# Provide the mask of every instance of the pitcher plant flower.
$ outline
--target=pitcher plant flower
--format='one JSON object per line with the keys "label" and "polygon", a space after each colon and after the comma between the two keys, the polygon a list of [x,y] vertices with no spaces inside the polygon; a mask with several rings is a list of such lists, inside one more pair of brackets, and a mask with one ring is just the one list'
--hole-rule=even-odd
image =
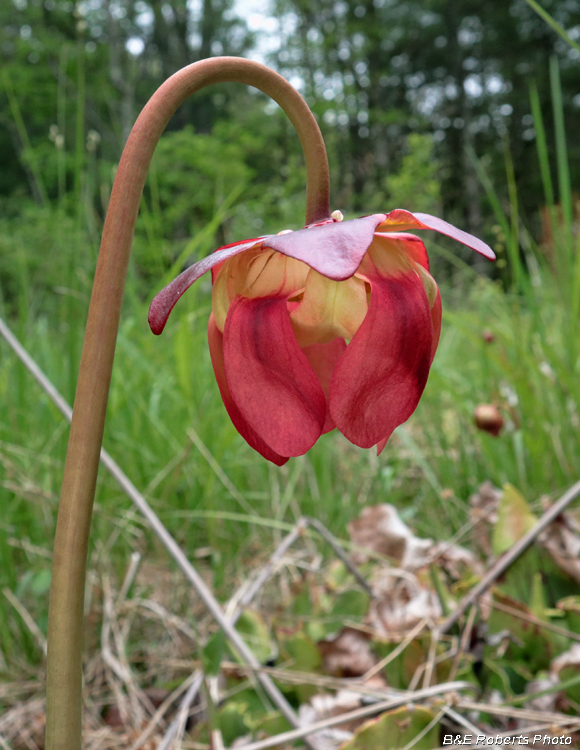
{"label": "pitcher plant flower", "polygon": [[[90,527],[112,368],[130,252],[143,189],[154,150],[171,117],[186,99],[209,84],[235,82],[258,88],[278,103],[295,127],[303,149],[307,173],[305,229],[257,238],[225,247],[185,271],[153,301],[150,320],[154,331],[160,333],[176,300],[200,276],[211,269],[214,283],[213,309],[209,324],[210,352],[222,397],[235,426],[252,447],[277,465],[308,450],[321,434],[336,427],[358,446],[383,446],[395,427],[411,415],[424,387],[440,331],[441,306],[437,288],[430,274],[424,244],[407,230],[435,228],[491,258],[493,254],[485,244],[433,217],[399,210],[341,222],[330,215],[328,158],[319,126],[302,97],[282,76],[253,61],[232,57],[215,57],[184,67],[161,85],[141,112],[127,141],[117,169],[107,211],[91,297],[73,413],[55,535],[48,622],[46,750],[82,750],[82,680],[83,608]],[[296,727],[299,723],[296,714],[269,678],[261,675],[265,689],[287,720]]]}
{"label": "pitcher plant flower", "polygon": [[400,209],[342,222],[342,213],[294,232],[289,231],[227,245],[186,270],[153,299],[148,319],[153,332],[160,335],[176,302],[195,280],[211,269],[213,283],[212,306],[208,329],[210,354],[221,397],[235,427],[253,449],[278,466],[308,451],[321,435],[335,428],[358,447],[383,449],[394,429],[410,417],[422,396],[439,339],[441,324],[441,296],[430,272],[428,256],[422,240],[406,230],[431,229],[451,237],[493,260],[495,254],[484,242],[435,217]]}

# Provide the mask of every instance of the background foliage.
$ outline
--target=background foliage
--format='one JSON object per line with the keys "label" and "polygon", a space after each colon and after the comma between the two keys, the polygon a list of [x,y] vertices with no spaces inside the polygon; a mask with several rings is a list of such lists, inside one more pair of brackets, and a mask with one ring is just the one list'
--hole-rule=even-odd
{"label": "background foliage", "polygon": [[[469,497],[484,480],[515,485],[537,513],[541,496],[554,497],[580,475],[579,264],[576,190],[580,176],[580,119],[579,53],[564,43],[522,0],[456,0],[271,1],[261,15],[232,0],[81,0],[10,0],[0,4],[0,313],[71,403],[102,224],[119,156],[136,115],[157,86],[179,67],[213,54],[251,55],[263,58],[299,87],[319,119],[330,152],[333,205],[349,216],[399,207],[436,213],[487,240],[499,255],[494,267],[432,236],[426,240],[445,306],[443,335],[422,403],[380,457],[357,449],[332,432],[307,455],[275,471],[249,449],[227,419],[213,377],[204,337],[211,296],[208,278],[189,291],[160,340],[147,328],[147,306],[154,293],[188,264],[226,242],[302,225],[304,200],[304,169],[297,137],[278,109],[254,90],[224,84],[198,94],[176,113],[156,152],[138,219],[104,443],[191,555],[200,547],[217,592],[225,597],[238,565],[252,560],[303,512],[319,517],[340,535],[362,506],[392,501],[419,535],[447,539],[466,523]],[[50,554],[68,427],[0,340],[0,588],[15,591],[44,630]],[[92,552],[121,571],[131,548],[163,560],[163,554],[109,476],[99,477]],[[0,599],[0,669],[41,661],[37,643],[14,611]],[[575,40],[580,37],[580,1],[544,0],[544,6]],[[497,405],[506,425],[498,438],[476,430],[471,414],[480,402]],[[234,493],[198,450],[200,439],[234,485]]]}

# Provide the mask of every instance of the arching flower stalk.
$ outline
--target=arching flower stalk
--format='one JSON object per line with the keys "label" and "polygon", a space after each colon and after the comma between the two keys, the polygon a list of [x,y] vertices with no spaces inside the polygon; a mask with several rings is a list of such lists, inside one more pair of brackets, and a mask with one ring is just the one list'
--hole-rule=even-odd
{"label": "arching flower stalk", "polygon": [[117,170],[106,217],[95,276],[80,367],[57,522],[50,593],[48,635],[46,750],[81,750],[83,608],[89,533],[106,409],[126,274],[135,225],[147,173],[155,147],[172,115],[187,98],[204,87],[213,83],[236,82],[256,87],[271,97],[281,106],[297,130],[305,156],[307,177],[306,223],[322,221],[330,218],[328,164],[324,143],[316,121],[303,99],[284,78],[260,64],[240,58],[222,57],[200,61],[180,70],[160,87],[142,111],[130,134]]}
{"label": "arching flower stalk", "polygon": [[208,333],[211,358],[223,402],[236,429],[255,450],[278,466],[310,449],[321,435],[337,427],[354,445],[382,450],[394,429],[408,419],[418,405],[438,343],[441,325],[441,296],[429,269],[428,255],[421,239],[405,230],[430,228],[453,238],[493,260],[495,256],[487,244],[433,216],[398,209],[386,214],[376,214],[344,222],[339,211],[333,217],[295,232],[285,232],[229,245],[190,267],[154,298],[148,318],[153,332],[160,334],[175,303],[195,280],[212,269],[213,297]]}
{"label": "arching flower stalk", "polygon": [[151,310],[153,330],[160,332],[175,301],[196,278],[213,268],[214,304],[209,328],[212,359],[222,396],[235,426],[251,445],[277,464],[308,450],[322,433],[336,426],[355,443],[364,447],[383,444],[396,425],[410,416],[422,392],[439,335],[440,303],[422,242],[404,231],[427,227],[450,235],[490,257],[494,256],[485,244],[432,217],[399,211],[339,223],[330,216],[328,163],[322,135],[304,100],[281,76],[253,61],[227,57],[203,60],[179,71],[160,87],[141,113],[129,137],[116,174],[103,233],[86,328],[56,528],[49,609],[47,681],[46,750],[81,750],[83,607],[89,532],[111,374],[129,255],[144,184],[155,146],[176,109],[191,95],[208,84],[230,81],[257,87],[270,96],[285,110],[297,130],[304,152],[307,172],[306,229],[291,233],[256,239],[224,248],[189,269],[158,296]]}

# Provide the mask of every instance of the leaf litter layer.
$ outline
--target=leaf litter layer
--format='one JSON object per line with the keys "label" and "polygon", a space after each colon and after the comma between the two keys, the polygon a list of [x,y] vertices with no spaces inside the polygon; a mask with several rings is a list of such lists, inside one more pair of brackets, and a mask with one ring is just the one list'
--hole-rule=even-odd
{"label": "leaf litter layer", "polygon": [[[135,551],[119,581],[109,561],[106,545],[97,545],[91,561],[87,615],[84,718],[87,748],[159,748],[173,730],[173,747],[250,747],[288,746],[307,735],[307,727],[318,727],[307,736],[310,748],[331,749],[438,747],[444,734],[493,737],[530,736],[540,732],[577,741],[580,688],[580,598],[574,592],[580,579],[578,519],[573,512],[563,512],[488,590],[455,629],[442,633],[442,618],[453,612],[497,557],[509,550],[536,520],[525,498],[511,485],[500,491],[487,482],[470,500],[470,522],[462,541],[471,548],[417,537],[391,505],[368,506],[349,526],[351,554],[348,567],[342,560],[322,555],[322,538],[308,530],[305,520],[269,566],[264,555],[246,575],[238,574],[242,585],[225,610],[230,613],[246,601],[251,582],[260,579],[263,587],[238,619],[238,629],[263,666],[250,668],[230,648],[196,596],[176,571],[145,560]],[[9,656],[0,690],[0,734],[9,748],[43,748],[43,677],[33,667]],[[298,713],[300,726],[294,733],[254,679],[259,671],[271,675]],[[196,680],[202,691],[187,705],[182,702]],[[31,625],[25,605],[17,598],[15,612]],[[360,580],[352,575],[354,563]]]}

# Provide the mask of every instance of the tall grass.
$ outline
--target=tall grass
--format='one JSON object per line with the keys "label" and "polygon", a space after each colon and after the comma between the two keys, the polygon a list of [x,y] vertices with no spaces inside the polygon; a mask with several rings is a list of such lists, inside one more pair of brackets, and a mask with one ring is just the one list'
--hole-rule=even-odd
{"label": "tall grass", "polygon": [[[481,276],[428,237],[428,247],[449,277],[441,286],[445,309],[442,338],[424,397],[414,416],[398,430],[381,457],[355,448],[336,432],[323,437],[308,454],[279,469],[270,466],[241,440],[225,413],[212,372],[205,332],[211,299],[209,278],[202,280],[183,297],[162,338],[152,337],[147,325],[147,301],[140,296],[140,278],[131,267],[113,377],[104,444],[145,495],[189,555],[206,546],[219,595],[228,589],[228,573],[253,559],[302,513],[314,515],[344,537],[346,524],[365,504],[392,502],[421,535],[446,539],[465,522],[469,496],[485,480],[515,483],[530,500],[556,494],[580,474],[578,346],[577,324],[580,293],[577,230],[570,210],[572,194],[564,164],[563,127],[557,126],[559,207],[555,201],[547,147],[537,97],[532,88],[531,105],[536,122],[539,164],[544,182],[552,239],[541,246],[534,242],[520,214],[508,143],[505,152],[509,200],[504,204],[476,161],[496,218],[495,238],[508,272],[504,283]],[[78,151],[78,138],[74,150],[82,214],[68,213],[65,198],[0,225],[0,257],[9,288],[0,291],[0,312],[55,384],[69,398],[76,374],[96,254],[95,214],[82,196],[103,190]],[[2,341],[0,345],[0,586],[15,590],[43,629],[46,622],[47,574],[68,431],[68,426]],[[130,548],[136,547],[162,561],[164,554],[113,481],[102,471],[99,477],[92,535],[93,550],[98,540],[120,568]],[[34,662],[41,655],[23,623],[0,593],[0,648],[9,662],[17,653]],[[172,275],[187,258],[208,253],[217,227],[239,199],[239,188],[216,207],[214,220],[188,244],[172,270]],[[471,416],[475,405],[496,402],[507,423],[499,439],[476,430]],[[142,212],[151,251],[164,252],[154,184]],[[238,491],[232,494],[197,447],[200,439]],[[561,110],[556,66],[552,76],[556,121]],[[31,247],[47,248],[47,252],[30,252]]]}

